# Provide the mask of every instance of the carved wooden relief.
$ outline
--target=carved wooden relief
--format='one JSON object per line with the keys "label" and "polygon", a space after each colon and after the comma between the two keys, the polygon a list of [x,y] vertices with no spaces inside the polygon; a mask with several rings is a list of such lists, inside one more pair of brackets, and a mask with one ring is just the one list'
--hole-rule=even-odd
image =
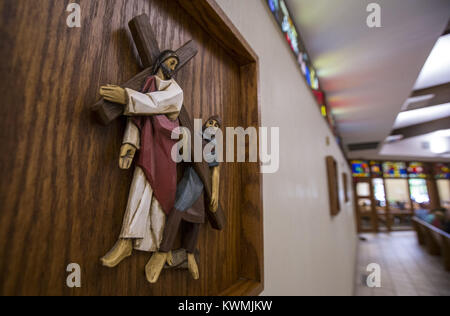
{"label": "carved wooden relief", "polygon": [[338,185],[338,180],[337,163],[333,156],[328,156],[326,159],[327,172],[328,188],[329,198],[330,212],[333,217],[339,214],[340,210],[339,192]]}
{"label": "carved wooden relief", "polygon": [[349,192],[348,185],[349,187],[348,178],[348,174],[344,172],[343,174],[342,172],[343,185],[344,195],[344,199],[345,203],[349,202],[350,201]]}
{"label": "carved wooden relief", "polygon": [[[194,169],[204,186],[205,216],[212,225],[201,225],[195,250],[189,261],[183,246],[183,234],[177,233],[170,258],[164,259],[166,269],[161,272],[157,283],[149,284],[144,270],[150,258],[149,253],[134,250],[137,243],[118,245],[120,255],[127,258],[113,269],[104,268],[99,260],[116,242],[122,230],[131,187],[151,193],[134,168],[140,146],[135,127],[124,117],[125,107],[100,100],[99,87],[104,86],[102,94],[119,103],[130,96],[116,86],[140,92],[142,85],[152,73],[152,66],[158,55],[157,50],[173,49],[180,60],[172,76],[183,92],[183,105],[179,114],[180,126],[191,128],[194,117],[204,121],[216,114],[221,119],[223,128],[230,126],[260,127],[258,100],[258,57],[213,0],[208,0],[117,0],[79,1],[83,15],[80,28],[68,28],[66,24],[66,1],[51,0],[31,1],[4,1],[1,8],[8,13],[0,22],[4,31],[0,57],[11,62],[3,64],[0,86],[3,101],[0,133],[3,149],[7,154],[0,156],[0,199],[3,203],[0,215],[0,258],[9,258],[0,262],[0,295],[256,295],[262,292],[264,282],[263,251],[262,182],[259,163],[221,163],[219,174],[210,169],[208,163],[193,165]],[[82,288],[71,288],[66,285],[67,268],[73,262],[81,268]],[[138,23],[127,24],[144,13],[148,16]],[[156,42],[149,41],[152,37],[145,23],[150,24]],[[195,270],[193,261],[197,264],[199,280],[194,280]],[[215,192],[213,182],[220,182],[220,189]],[[168,261],[173,262],[174,268],[169,268]],[[94,113],[91,106],[97,102]],[[134,255],[127,257],[131,249]]]}

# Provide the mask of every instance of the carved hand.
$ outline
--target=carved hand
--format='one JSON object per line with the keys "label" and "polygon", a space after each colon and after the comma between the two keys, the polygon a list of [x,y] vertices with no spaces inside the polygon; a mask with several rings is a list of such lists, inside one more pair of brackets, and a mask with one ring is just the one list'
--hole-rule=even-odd
{"label": "carved hand", "polygon": [[212,213],[216,213],[218,209],[219,201],[219,195],[220,171],[220,167],[218,166],[213,168],[212,173],[212,194],[210,204],[210,210]]}
{"label": "carved hand", "polygon": [[130,144],[123,144],[121,148],[120,154],[119,167],[124,170],[126,170],[130,168],[134,158],[136,151],[136,147]]}
{"label": "carved hand", "polygon": [[219,199],[218,196],[218,192],[214,192],[211,199],[210,204],[210,210],[212,213],[216,213],[218,208],[218,203]]}
{"label": "carved hand", "polygon": [[103,86],[101,87],[99,92],[102,97],[107,101],[124,105],[127,104],[127,97],[125,89],[122,88],[118,86],[112,85],[106,85],[108,86]]}

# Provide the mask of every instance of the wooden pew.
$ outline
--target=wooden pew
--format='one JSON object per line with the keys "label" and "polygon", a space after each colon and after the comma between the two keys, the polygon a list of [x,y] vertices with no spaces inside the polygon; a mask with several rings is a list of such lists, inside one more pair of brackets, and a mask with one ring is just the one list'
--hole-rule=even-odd
{"label": "wooden pew", "polygon": [[412,222],[414,230],[415,230],[417,234],[418,242],[421,245],[425,245],[426,241],[425,240],[425,234],[423,226],[417,221],[415,219],[417,218],[413,218]]}
{"label": "wooden pew", "polygon": [[432,255],[442,255],[444,262],[444,266],[447,271],[450,271],[450,234],[449,234],[426,222],[414,216],[413,221],[413,226],[417,233],[418,240],[420,245],[426,245],[428,252]]}

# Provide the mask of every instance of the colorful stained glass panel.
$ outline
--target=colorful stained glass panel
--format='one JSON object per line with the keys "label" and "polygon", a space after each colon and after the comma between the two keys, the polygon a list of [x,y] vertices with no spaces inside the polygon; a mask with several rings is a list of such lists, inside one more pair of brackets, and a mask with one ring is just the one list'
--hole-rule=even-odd
{"label": "colorful stained glass panel", "polygon": [[391,178],[407,178],[407,171],[406,164],[403,162],[384,162],[383,165],[383,169],[384,177]]}
{"label": "colorful stained glass panel", "polygon": [[370,161],[370,169],[372,177],[383,177],[382,163],[375,161]]}
{"label": "colorful stained glass panel", "polygon": [[434,170],[435,178],[440,179],[450,179],[450,164],[441,163],[438,163],[434,164]]}
{"label": "colorful stained glass panel", "polygon": [[[312,91],[320,91],[320,84],[317,71],[315,70],[307,53],[304,44],[287,7],[285,0],[266,0],[267,4],[275,19],[286,41],[289,45],[291,50],[296,57],[298,64],[302,71],[303,75]],[[328,119],[328,122],[333,132],[337,139],[339,144],[341,143],[340,137],[334,123]],[[329,111],[325,113],[326,108],[321,107],[321,112],[323,116],[328,117],[332,114]],[[326,102],[320,103],[319,101],[319,107],[323,105],[327,106]]]}
{"label": "colorful stained glass panel", "polygon": [[424,164],[419,162],[410,162],[408,168],[408,173],[411,178],[426,178],[427,176],[427,174],[426,169]]}
{"label": "colorful stained glass panel", "polygon": [[364,177],[368,177],[370,176],[370,172],[369,165],[367,161],[356,160],[352,160],[354,161],[351,161],[352,169],[352,173],[353,177],[357,177],[359,178]]}

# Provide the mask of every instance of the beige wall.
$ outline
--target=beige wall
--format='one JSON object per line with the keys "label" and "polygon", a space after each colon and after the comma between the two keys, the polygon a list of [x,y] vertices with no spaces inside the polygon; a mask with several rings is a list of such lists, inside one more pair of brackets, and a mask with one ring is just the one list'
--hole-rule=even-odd
{"label": "beige wall", "polygon": [[[353,291],[356,245],[356,235],[352,203],[341,203],[342,212],[335,218],[331,218],[329,213],[325,161],[326,155],[333,155],[338,162],[341,200],[342,202],[342,172],[347,172],[350,176],[350,171],[324,120],[320,114],[316,103],[303,78],[294,58],[263,0],[216,0],[259,56],[260,60],[260,98],[263,125],[269,127],[276,126],[280,127],[280,168],[277,173],[264,176],[265,279],[266,283],[264,295],[351,295]],[[331,145],[327,146],[325,140],[327,136],[331,138]]]}

